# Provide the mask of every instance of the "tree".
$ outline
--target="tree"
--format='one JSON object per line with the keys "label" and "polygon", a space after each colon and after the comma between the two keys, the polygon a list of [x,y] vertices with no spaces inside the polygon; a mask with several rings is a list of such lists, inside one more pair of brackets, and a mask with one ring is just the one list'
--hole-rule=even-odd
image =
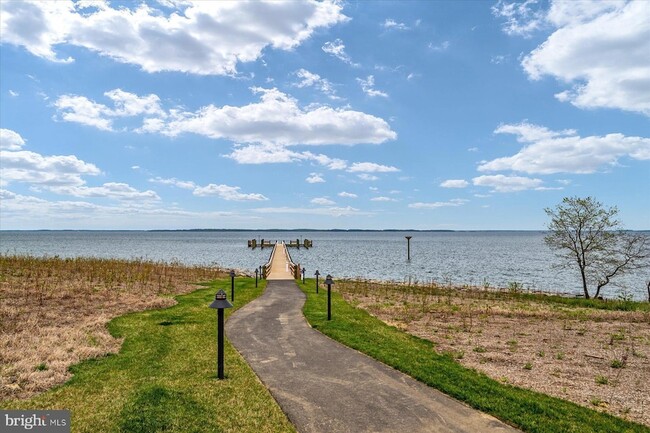
{"label": "tree", "polygon": [[565,197],[562,202],[554,208],[546,208],[545,212],[552,219],[548,225],[549,234],[545,237],[545,243],[561,257],[566,259],[565,267],[577,266],[581,276],[583,290],[585,298],[590,299],[589,286],[595,287],[594,297],[599,297],[603,287],[610,283],[612,279],[629,271],[648,266],[650,240],[647,236],[623,231],[621,224],[617,219],[618,211],[616,207],[608,208],[593,198]]}

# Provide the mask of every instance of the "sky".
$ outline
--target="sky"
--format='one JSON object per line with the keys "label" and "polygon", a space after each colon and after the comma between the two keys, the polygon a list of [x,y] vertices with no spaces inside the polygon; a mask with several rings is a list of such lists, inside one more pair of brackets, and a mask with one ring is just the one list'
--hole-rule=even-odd
{"label": "sky", "polygon": [[650,230],[650,1],[311,1],[218,1],[153,0],[145,2],[89,1],[0,1],[0,229],[189,229],[193,228],[543,230],[549,220],[543,208],[556,206],[565,196],[594,197],[607,206],[617,206],[625,228]]}

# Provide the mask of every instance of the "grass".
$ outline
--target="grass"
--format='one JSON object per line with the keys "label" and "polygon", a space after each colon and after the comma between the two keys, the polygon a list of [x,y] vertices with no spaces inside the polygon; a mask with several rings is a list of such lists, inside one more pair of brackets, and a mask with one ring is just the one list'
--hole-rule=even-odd
{"label": "grass", "polygon": [[[27,400],[13,400],[0,402],[2,409],[71,409],[73,432],[247,432],[291,432],[295,430],[272,397],[243,359],[226,340],[225,347],[225,380],[216,380],[216,312],[208,307],[217,288],[229,289],[230,283],[228,279],[205,284],[207,288],[177,297],[178,304],[170,308],[128,314],[112,320],[109,324],[111,335],[125,339],[118,354],[85,361],[71,368],[74,375],[70,381],[49,391]],[[236,297],[235,308],[226,310],[226,317],[233,311],[261,294],[264,282],[259,288],[254,288],[254,279],[238,278],[236,282]]]}
{"label": "grass", "polygon": [[351,306],[335,291],[332,297],[332,321],[327,321],[326,294],[315,295],[313,288],[314,283],[310,281],[307,285],[298,284],[308,296],[303,311],[312,326],[330,337],[401,371],[451,396],[523,430],[532,433],[579,433],[650,432],[649,428],[563,400],[498,382],[481,373],[464,367],[454,360],[452,356],[437,353],[432,342],[405,333],[376,319],[365,311]]}

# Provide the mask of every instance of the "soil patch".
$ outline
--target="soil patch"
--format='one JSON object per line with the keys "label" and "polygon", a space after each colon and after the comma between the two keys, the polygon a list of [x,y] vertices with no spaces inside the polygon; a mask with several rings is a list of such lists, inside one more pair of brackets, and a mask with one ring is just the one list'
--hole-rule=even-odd
{"label": "soil patch", "polygon": [[505,292],[484,291],[477,288],[441,289],[435,286],[414,288],[380,283],[340,282],[337,287],[347,300],[387,323],[435,343],[438,351],[449,353],[465,366],[478,370],[497,380],[557,397],[650,426],[650,311],[611,311],[550,302],[544,298],[510,296]]}

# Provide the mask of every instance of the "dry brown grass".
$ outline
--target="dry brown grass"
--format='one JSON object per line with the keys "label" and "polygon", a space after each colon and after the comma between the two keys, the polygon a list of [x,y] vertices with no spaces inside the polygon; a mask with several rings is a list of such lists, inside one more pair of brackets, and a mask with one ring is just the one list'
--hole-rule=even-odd
{"label": "dry brown grass", "polygon": [[187,293],[197,288],[195,283],[225,276],[223,270],[205,267],[188,267],[175,263],[154,262],[143,260],[127,260],[84,258],[71,259],[0,255],[0,400],[15,398],[26,398],[69,379],[68,367],[82,360],[118,351],[122,341],[109,336],[106,325],[110,319],[129,312],[174,305],[171,295]]}
{"label": "dry brown grass", "polygon": [[480,371],[497,380],[551,395],[650,426],[650,311],[612,311],[546,302],[475,288],[441,288],[434,285],[413,287],[388,284],[341,281],[337,286],[347,300],[366,310],[383,321],[436,344],[437,350],[451,354],[463,365]]}

